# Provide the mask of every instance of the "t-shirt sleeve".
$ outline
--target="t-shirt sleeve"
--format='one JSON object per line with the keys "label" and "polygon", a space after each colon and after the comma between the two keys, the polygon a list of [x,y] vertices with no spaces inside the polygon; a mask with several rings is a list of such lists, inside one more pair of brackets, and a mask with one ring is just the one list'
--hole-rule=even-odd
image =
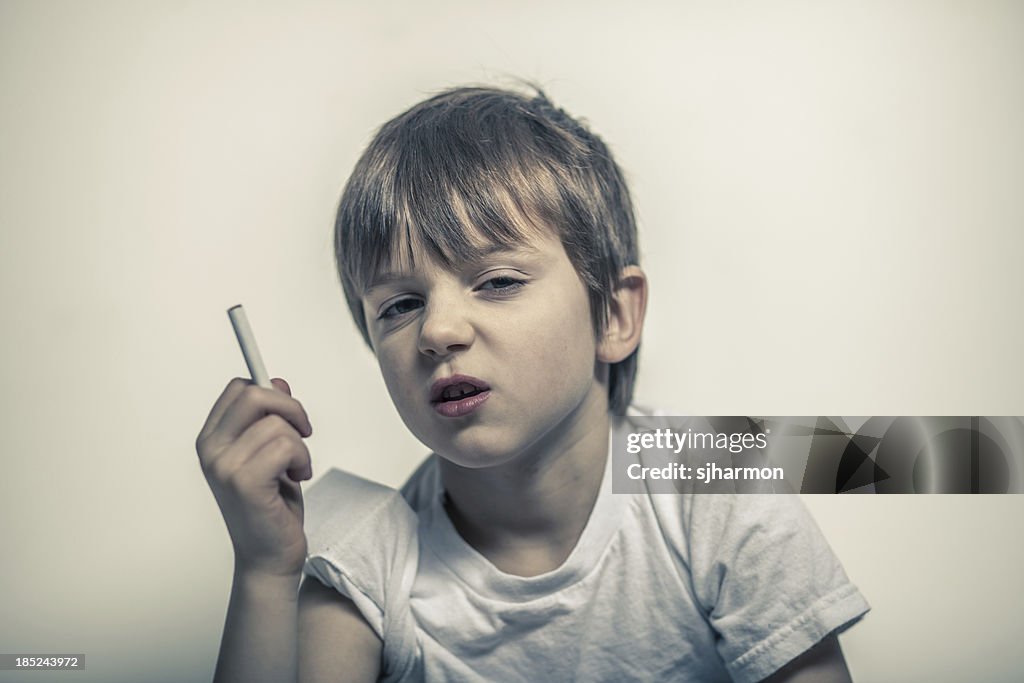
{"label": "t-shirt sleeve", "polygon": [[799,497],[791,494],[708,494],[682,495],[676,504],[682,513],[684,560],[689,564],[695,596],[718,636],[717,649],[733,679],[742,682],[762,680],[833,632],[843,631],[869,611],[868,603],[846,575],[840,563]]}
{"label": "t-shirt sleeve", "polygon": [[398,491],[334,468],[322,476],[305,494],[305,527],[308,549],[303,572],[338,591],[350,599],[383,642],[385,663],[391,671],[410,665],[415,648],[415,633],[408,602],[418,560],[418,520]]}

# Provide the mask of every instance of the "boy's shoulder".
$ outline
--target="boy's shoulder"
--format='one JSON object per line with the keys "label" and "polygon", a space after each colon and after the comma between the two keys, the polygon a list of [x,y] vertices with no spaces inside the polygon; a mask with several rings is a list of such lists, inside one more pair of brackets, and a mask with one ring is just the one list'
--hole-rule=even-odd
{"label": "boy's shoulder", "polygon": [[416,556],[418,519],[396,490],[339,469],[330,469],[304,493],[304,525],[308,546],[305,573],[314,575],[354,599],[349,586],[339,585],[336,574],[340,570],[361,592],[380,598],[375,593],[392,580],[392,574],[401,573],[407,562]]}
{"label": "boy's shoulder", "polygon": [[304,493],[305,512],[304,521],[308,550],[303,572],[348,597],[384,644],[384,657],[393,669],[401,671],[412,666],[416,650],[414,624],[408,603],[418,557],[417,518],[397,490],[339,469],[330,469]]}

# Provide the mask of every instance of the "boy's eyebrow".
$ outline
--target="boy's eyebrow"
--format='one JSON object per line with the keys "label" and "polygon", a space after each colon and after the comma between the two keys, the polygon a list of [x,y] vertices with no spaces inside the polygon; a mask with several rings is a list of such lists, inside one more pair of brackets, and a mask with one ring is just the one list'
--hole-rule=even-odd
{"label": "boy's eyebrow", "polygon": [[[468,262],[469,265],[475,265],[492,257],[501,255],[522,253],[531,255],[540,253],[539,249],[530,244],[524,243],[511,246],[496,244],[492,244],[478,251],[473,260]],[[375,275],[369,283],[365,290],[366,293],[384,285],[409,278],[411,274],[406,271],[383,271]]]}
{"label": "boy's eyebrow", "polygon": [[529,243],[522,243],[515,245],[510,245],[492,244],[478,252],[476,256],[476,261],[483,261],[492,256],[498,255],[522,253],[529,254],[536,254],[541,251]]}
{"label": "boy's eyebrow", "polygon": [[379,273],[371,280],[365,290],[367,293],[374,289],[396,281],[408,278],[409,274],[404,272],[396,271],[389,271]]}

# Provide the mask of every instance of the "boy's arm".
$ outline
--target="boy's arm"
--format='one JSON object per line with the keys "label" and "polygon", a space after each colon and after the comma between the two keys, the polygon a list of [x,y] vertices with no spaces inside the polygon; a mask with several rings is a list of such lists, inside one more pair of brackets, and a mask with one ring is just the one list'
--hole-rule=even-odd
{"label": "boy's arm", "polygon": [[235,570],[226,620],[214,678],[215,683],[243,682],[247,683],[296,681],[298,668],[296,635],[298,577],[267,575]]}
{"label": "boy's arm", "polygon": [[298,638],[299,680],[303,683],[322,683],[343,681],[347,683],[372,683],[379,678],[383,645],[381,641],[350,599],[315,579],[305,578],[299,591],[298,608]]}
{"label": "boy's arm", "polygon": [[204,474],[224,518],[234,548],[235,568],[230,599],[214,679],[218,683],[294,683],[297,679],[297,612],[299,583],[308,545],[303,530],[303,506],[300,482],[312,477],[310,454],[303,441],[313,430],[303,406],[291,396],[287,382],[276,377],[269,388],[235,377],[215,403],[196,441],[196,451]]}
{"label": "boy's arm", "polygon": [[296,681],[303,683],[372,683],[379,678],[382,643],[351,601],[343,595],[313,579],[304,580],[300,590],[296,591],[297,580],[287,577],[259,576],[236,571],[214,683],[242,682],[246,683]]}
{"label": "boy's arm", "polygon": [[763,683],[851,683],[852,680],[839,644],[837,636],[833,634],[827,637],[810,649],[799,656],[766,679]]}

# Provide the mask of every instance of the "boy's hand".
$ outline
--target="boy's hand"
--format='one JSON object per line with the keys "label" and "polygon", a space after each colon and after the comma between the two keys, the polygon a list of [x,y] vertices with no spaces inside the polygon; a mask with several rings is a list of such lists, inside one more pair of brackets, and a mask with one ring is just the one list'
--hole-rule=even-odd
{"label": "boy's hand", "polygon": [[303,531],[303,503],[299,482],[312,477],[310,454],[302,439],[311,435],[312,429],[302,404],[291,397],[290,387],[283,379],[272,379],[275,390],[260,387],[247,380],[235,378],[227,386],[214,405],[196,441],[196,448],[203,471],[224,517],[234,547],[236,572],[298,578],[308,549]]}

